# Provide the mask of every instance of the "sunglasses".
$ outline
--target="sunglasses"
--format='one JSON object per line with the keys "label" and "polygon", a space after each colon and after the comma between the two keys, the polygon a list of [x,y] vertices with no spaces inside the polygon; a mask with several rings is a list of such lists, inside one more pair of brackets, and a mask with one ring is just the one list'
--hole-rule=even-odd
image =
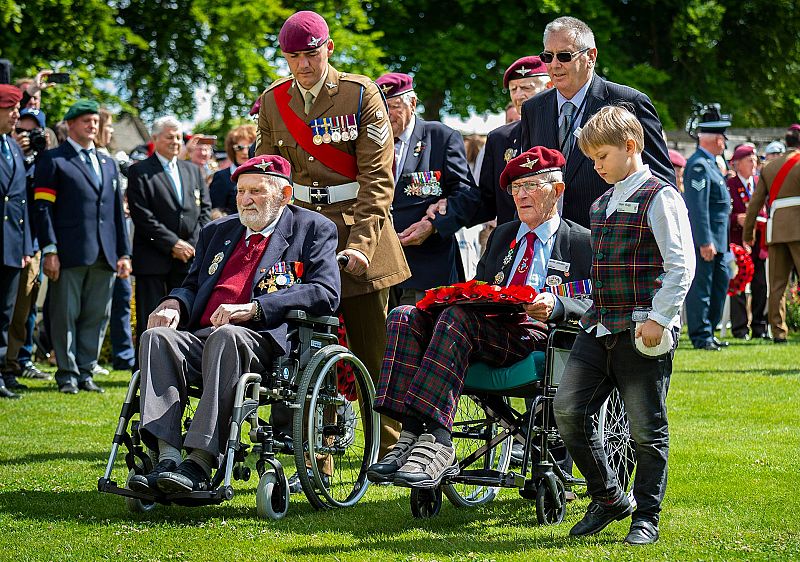
{"label": "sunglasses", "polygon": [[239,151],[250,148],[248,147],[250,146],[238,144],[234,144],[233,147],[234,151]]}
{"label": "sunglasses", "polygon": [[572,52],[565,51],[554,53],[548,51],[544,51],[539,54],[539,57],[543,63],[548,64],[553,62],[554,58],[563,63],[568,63],[575,59],[578,56],[590,50],[590,48],[585,48],[578,51]]}

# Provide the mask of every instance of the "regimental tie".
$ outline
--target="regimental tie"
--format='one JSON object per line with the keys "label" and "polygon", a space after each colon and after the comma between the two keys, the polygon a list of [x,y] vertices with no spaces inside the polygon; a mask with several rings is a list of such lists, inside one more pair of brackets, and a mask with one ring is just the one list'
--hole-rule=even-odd
{"label": "regimental tie", "polygon": [[170,160],[164,167],[170,182],[175,192],[178,201],[180,205],[183,205],[183,196],[182,187],[179,174],[177,170],[177,164],[175,160]]}
{"label": "regimental tie", "polygon": [[85,163],[89,169],[91,178],[92,177],[95,187],[98,188],[100,187],[100,179],[96,171],[92,162],[91,155],[93,151],[85,148],[81,150],[83,157]]}
{"label": "regimental tie", "polygon": [[573,120],[572,117],[575,107],[571,102],[567,101],[562,105],[562,121],[559,130],[559,145],[564,156],[566,159],[571,151],[573,143],[573,135],[569,134]]}
{"label": "regimental tie", "polygon": [[529,272],[533,259],[535,242],[537,238],[536,234],[532,231],[529,231],[525,236],[526,245],[524,251],[523,256],[519,263],[509,283],[509,286],[516,285],[526,285]]}
{"label": "regimental tie", "polygon": [[2,152],[3,159],[10,168],[12,161],[12,154],[7,139],[7,135],[0,135],[0,152]]}
{"label": "regimental tie", "polygon": [[304,110],[307,116],[309,115],[314,102],[315,96],[309,91],[307,91],[304,96],[304,100],[305,106]]}

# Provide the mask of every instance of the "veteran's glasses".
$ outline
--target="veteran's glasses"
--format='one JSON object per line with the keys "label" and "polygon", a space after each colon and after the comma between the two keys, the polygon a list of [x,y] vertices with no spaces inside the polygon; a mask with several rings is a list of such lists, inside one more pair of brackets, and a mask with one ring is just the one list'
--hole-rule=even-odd
{"label": "veteran's glasses", "polygon": [[525,194],[531,194],[548,186],[552,186],[554,182],[540,182],[530,181],[528,182],[513,183],[506,188],[507,191],[510,195],[515,196],[519,194],[520,190],[524,190]]}

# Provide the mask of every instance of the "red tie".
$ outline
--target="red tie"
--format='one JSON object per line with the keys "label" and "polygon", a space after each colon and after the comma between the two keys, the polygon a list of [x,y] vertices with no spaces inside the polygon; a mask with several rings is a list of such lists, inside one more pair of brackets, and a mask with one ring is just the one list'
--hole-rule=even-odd
{"label": "red tie", "polygon": [[525,235],[526,245],[523,256],[508,285],[525,285],[528,277],[529,271],[531,267],[533,258],[536,235],[533,231],[530,231]]}

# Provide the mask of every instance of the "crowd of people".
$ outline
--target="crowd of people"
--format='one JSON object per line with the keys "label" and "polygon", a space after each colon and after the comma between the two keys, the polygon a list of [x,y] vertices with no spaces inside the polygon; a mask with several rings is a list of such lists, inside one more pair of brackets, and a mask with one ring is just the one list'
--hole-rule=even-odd
{"label": "crowd of people", "polygon": [[[159,460],[152,472],[130,481],[131,489],[175,493],[207,488],[223,448],[235,380],[241,372],[268,368],[270,358],[285,352],[285,312],[294,307],[320,314],[342,314],[349,346],[375,379],[381,421],[379,462],[370,468],[371,480],[429,488],[457,470],[450,433],[467,366],[475,359],[504,367],[543,346],[550,321],[579,320],[582,328],[555,399],[555,415],[572,459],[586,477],[593,503],[571,534],[585,536],[632,514],[628,544],[646,544],[657,540],[669,445],[665,403],[684,299],[689,337],[695,348],[718,351],[727,344],[715,337],[729,285],[729,242],[743,246],[755,265],[749,301],[743,293],[731,296],[732,335],[787,341],[784,292],[792,270],[800,264],[800,125],[791,125],[783,141],[767,145],[763,163],[752,145],[740,145],[725,162],[727,120],[712,105],[697,119],[697,151],[687,158],[668,148],[655,107],[645,94],[597,75],[598,50],[591,29],[577,18],[560,17],[546,26],[541,54],[522,57],[507,68],[502,81],[510,96],[506,123],[481,140],[419,117],[412,76],[397,72],[373,79],[336,70],[328,61],[335,48],[325,20],[313,12],[297,12],[282,27],[278,42],[291,74],[267,87],[253,108],[257,123],[238,126],[226,135],[224,165],[212,166],[214,137],[187,136],[179,120],[167,115],[154,120],[150,152],[140,162],[119,164],[108,150],[113,134],[112,115],[92,100],[76,100],[52,133],[39,106],[48,71],[16,85],[0,85],[0,187],[4,192],[0,324],[0,397],[15,398],[24,387],[17,377],[50,378],[34,364],[32,354],[38,288],[47,277],[45,316],[38,338],[54,350],[57,388],[63,393],[104,392],[95,380],[101,344],[110,323],[114,368],[142,369],[142,436]],[[414,307],[428,289],[473,278],[497,285],[529,285],[539,293],[521,316],[488,317],[455,305],[433,314]],[[628,411],[639,464],[634,485],[635,512],[609,468],[590,420],[614,387],[619,390]],[[203,386],[203,395],[184,441],[180,421],[189,382]],[[131,332],[131,274],[135,280],[136,331]],[[592,292],[578,290],[576,283],[589,280]]]}

